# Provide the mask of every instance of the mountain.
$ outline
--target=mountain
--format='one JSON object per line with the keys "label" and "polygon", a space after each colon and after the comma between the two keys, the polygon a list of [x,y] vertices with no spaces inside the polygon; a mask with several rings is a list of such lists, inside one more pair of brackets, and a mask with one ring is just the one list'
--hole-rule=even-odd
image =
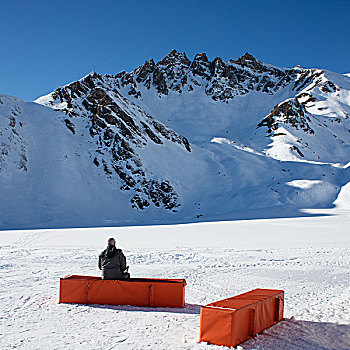
{"label": "mountain", "polygon": [[101,75],[93,72],[82,78],[32,102],[28,102],[0,94],[0,228],[13,228],[126,225],[187,222],[304,215],[300,209],[349,206],[350,157],[350,76],[319,69],[280,68],[261,62],[248,53],[235,60],[225,61],[218,57],[210,61],[205,53],[196,55],[192,61],[183,53],[173,50],[156,64],[152,59],[130,72]]}

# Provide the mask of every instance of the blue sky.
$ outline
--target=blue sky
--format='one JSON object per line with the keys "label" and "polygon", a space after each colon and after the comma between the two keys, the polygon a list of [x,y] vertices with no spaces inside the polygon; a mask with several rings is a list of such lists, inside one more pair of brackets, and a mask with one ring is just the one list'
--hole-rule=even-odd
{"label": "blue sky", "polygon": [[0,21],[0,92],[32,100],[53,90],[57,87],[78,79],[91,71],[114,74],[122,70],[129,71],[150,58],[158,60],[174,48],[187,54],[190,59],[198,52],[207,52],[209,58],[221,57],[225,59],[236,58],[248,52],[262,61],[284,67],[298,65],[325,68],[342,73],[350,72],[350,1],[332,0],[277,1],[273,0],[214,0],[139,1],[99,0],[19,1],[13,0],[1,2]]}

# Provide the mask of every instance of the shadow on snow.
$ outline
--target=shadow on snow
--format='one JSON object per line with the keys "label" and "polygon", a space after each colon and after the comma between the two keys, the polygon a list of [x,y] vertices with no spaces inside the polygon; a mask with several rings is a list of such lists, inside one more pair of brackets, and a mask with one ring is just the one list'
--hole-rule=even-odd
{"label": "shadow on snow", "polygon": [[89,304],[88,306],[93,308],[102,309],[109,309],[118,311],[145,312],[162,312],[169,313],[186,314],[190,314],[199,315],[201,306],[197,304],[192,304],[186,303],[184,308],[180,308],[158,307],[144,307],[124,305],[109,305]]}
{"label": "shadow on snow", "polygon": [[316,322],[297,320],[293,319],[285,319],[278,324],[266,330],[261,334],[247,341],[241,345],[244,350],[262,349],[275,350],[350,350],[350,325],[324,322]]}
{"label": "shadow on snow", "polygon": [[[219,222],[240,221],[256,220],[275,219],[302,218],[309,217],[309,218],[318,217],[333,216],[337,214],[319,212],[311,213],[303,209],[297,208],[270,207],[270,208],[251,210],[242,210],[223,215],[218,215],[215,217],[188,218],[175,220],[158,220],[152,219],[145,221],[141,220],[137,221],[113,220],[106,220],[103,222],[95,223],[79,222],[79,224],[69,223],[71,224],[44,223],[36,224],[20,225],[17,227],[6,226],[0,227],[0,231],[22,230],[49,229],[63,229],[86,228],[128,227],[149,226],[157,226],[159,225],[166,226],[186,224]],[[335,206],[322,206],[313,208],[314,209],[331,209]]]}
{"label": "shadow on snow", "polygon": [[[244,343],[237,349],[250,350],[342,350],[350,350],[350,325],[325,322],[317,322],[292,319],[286,319]],[[108,309],[117,311],[140,312],[159,312],[170,313],[199,315],[201,306],[202,305],[186,303],[184,308],[140,307],[134,306],[112,305],[101,305],[93,304],[88,306],[93,308],[102,309]]]}

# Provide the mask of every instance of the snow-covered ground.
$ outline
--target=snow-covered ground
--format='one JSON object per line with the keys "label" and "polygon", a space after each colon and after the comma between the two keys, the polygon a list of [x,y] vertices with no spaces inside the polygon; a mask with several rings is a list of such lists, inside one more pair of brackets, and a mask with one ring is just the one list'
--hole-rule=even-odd
{"label": "snow-covered ground", "polygon": [[[350,349],[350,262],[349,247],[350,210],[342,210],[317,213],[328,215],[298,218],[238,221],[181,225],[83,229],[17,231],[0,231],[0,349],[45,349],[220,349],[214,345],[198,344],[200,305],[259,287],[284,289],[286,294],[285,316],[286,320],[242,345],[242,349],[287,350],[341,350]],[[106,237],[114,235],[127,256],[133,277],[187,278],[186,309],[145,308],[124,306],[80,305],[58,304],[59,277],[69,274],[97,275],[97,255],[104,248]]]}

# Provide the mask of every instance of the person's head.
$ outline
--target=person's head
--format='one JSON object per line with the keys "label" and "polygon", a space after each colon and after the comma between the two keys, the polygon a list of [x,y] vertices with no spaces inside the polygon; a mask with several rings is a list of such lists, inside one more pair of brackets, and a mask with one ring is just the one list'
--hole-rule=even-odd
{"label": "person's head", "polygon": [[108,246],[113,247],[117,246],[116,245],[116,240],[114,238],[110,237],[107,242],[108,242]]}

